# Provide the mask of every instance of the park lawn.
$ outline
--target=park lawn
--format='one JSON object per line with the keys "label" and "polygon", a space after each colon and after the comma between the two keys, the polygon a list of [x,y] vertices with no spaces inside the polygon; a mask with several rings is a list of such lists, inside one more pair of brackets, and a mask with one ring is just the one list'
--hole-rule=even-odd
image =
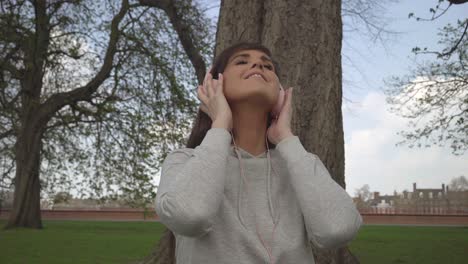
{"label": "park lawn", "polygon": [[364,225],[360,230],[357,236],[350,244],[350,250],[360,259],[362,264],[371,263],[385,264],[390,263],[414,263],[435,264],[444,263],[456,264],[468,263],[468,226],[464,227],[424,226],[368,225]]}
{"label": "park lawn", "polygon": [[[153,247],[160,237],[164,228],[162,224],[155,222],[118,222],[96,221],[48,221],[43,221],[45,230],[29,230],[25,229],[11,230],[0,230],[0,263],[126,263],[140,259],[150,253]],[[465,263],[468,258],[468,227],[439,227],[364,225],[357,236],[350,244],[350,250],[360,259],[362,264],[409,263],[422,263],[426,264],[437,263]],[[5,224],[5,220],[0,220],[0,227]]]}
{"label": "park lawn", "polygon": [[164,226],[157,222],[137,222],[101,221],[51,221],[43,220],[44,230],[19,229],[15,230],[1,230],[5,224],[6,220],[0,220],[0,263],[5,264],[10,263],[33,264],[74,263],[128,263],[142,258],[150,253],[164,230]]}

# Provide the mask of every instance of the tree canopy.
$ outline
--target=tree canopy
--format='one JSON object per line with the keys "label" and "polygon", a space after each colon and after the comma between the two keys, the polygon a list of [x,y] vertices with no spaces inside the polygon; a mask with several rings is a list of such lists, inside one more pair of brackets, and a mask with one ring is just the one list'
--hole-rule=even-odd
{"label": "tree canopy", "polygon": [[[407,144],[411,147],[429,147],[433,145],[444,146],[448,144],[451,148],[454,155],[462,155],[468,148],[468,57],[467,53],[468,47],[468,19],[458,20],[455,25],[449,24],[440,29],[438,35],[440,39],[438,43],[443,46],[443,50],[432,50],[426,47],[413,47],[412,52],[418,56],[423,56],[424,62],[416,61],[409,73],[404,76],[392,76],[386,83],[387,102],[392,105],[391,111],[410,120],[408,124],[412,130],[398,132],[405,138],[396,145]],[[422,19],[410,12],[409,17],[415,17],[418,21],[423,20],[432,21],[444,14],[453,4],[459,4],[467,1],[450,1],[445,9],[439,6],[445,1],[439,0],[436,7],[429,10],[432,14],[431,18]]]}
{"label": "tree canopy", "polygon": [[[25,122],[37,122],[36,126],[43,126],[40,169],[40,181],[43,194],[74,189],[84,196],[102,197],[119,194],[131,197],[144,203],[154,198],[156,189],[152,179],[157,172],[168,148],[182,144],[192,118],[198,107],[195,90],[198,76],[191,62],[210,57],[212,53],[212,27],[196,6],[187,1],[176,1],[177,5],[168,1],[90,1],[86,0],[66,1],[16,1],[2,1],[0,8],[0,110],[0,183],[2,188],[10,188],[15,184],[16,161],[15,149]],[[197,49],[189,58],[174,28],[171,14],[181,16],[177,26],[182,29],[186,23],[192,26],[186,35]],[[200,68],[205,68],[203,60]],[[157,2],[160,6],[150,5]]]}

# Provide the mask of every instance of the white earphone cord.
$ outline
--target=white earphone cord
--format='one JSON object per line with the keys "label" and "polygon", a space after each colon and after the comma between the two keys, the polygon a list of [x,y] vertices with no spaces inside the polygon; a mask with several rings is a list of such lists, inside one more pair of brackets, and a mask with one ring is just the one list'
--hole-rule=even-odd
{"label": "white earphone cord", "polygon": [[[266,244],[264,240],[262,238],[258,231],[258,226],[256,220],[256,210],[254,210],[256,230],[256,232],[263,246],[266,250],[269,256],[270,262],[272,264],[274,263],[273,258],[272,247],[268,248],[265,244]],[[249,187],[247,181],[247,180],[244,176],[243,169],[242,160],[241,156],[238,151],[237,146],[235,142],[234,137],[231,132],[232,137],[234,144],[236,152],[239,158],[241,173],[241,177],[244,181],[247,187],[247,192],[248,194]],[[265,141],[267,149],[268,173],[269,175],[270,173],[270,156],[268,143],[267,138],[267,134],[265,137]],[[271,245],[273,245],[274,235],[277,223],[277,221],[274,225],[272,234]]]}

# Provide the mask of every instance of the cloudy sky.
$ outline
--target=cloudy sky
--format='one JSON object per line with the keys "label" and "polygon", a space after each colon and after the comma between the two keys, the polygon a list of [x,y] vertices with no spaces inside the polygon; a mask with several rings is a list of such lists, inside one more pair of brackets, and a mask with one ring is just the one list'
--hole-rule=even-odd
{"label": "cloudy sky", "polygon": [[[367,183],[372,191],[378,191],[382,194],[392,194],[395,189],[398,193],[405,189],[412,191],[414,181],[419,188],[441,188],[442,183],[448,184],[451,178],[463,175],[468,176],[468,153],[462,156],[453,156],[449,147],[412,148],[394,145],[403,139],[396,133],[407,128],[407,120],[390,113],[382,92],[383,80],[393,75],[400,76],[408,72],[413,62],[411,50],[415,45],[437,49],[437,29],[449,23],[455,24],[457,20],[465,18],[468,13],[468,4],[451,7],[441,18],[431,22],[419,22],[414,19],[408,19],[408,14],[412,12],[421,17],[430,17],[429,9],[436,5],[437,0],[403,0],[396,3],[387,3],[386,9],[380,14],[387,25],[385,29],[399,33],[384,35],[383,41],[374,42],[364,35],[354,32],[344,33],[343,54],[343,87],[345,99],[343,105],[346,159],[345,163],[346,191],[353,196],[356,189]],[[207,7],[214,6],[207,12],[216,22],[219,11],[214,0],[207,0]]]}
{"label": "cloudy sky", "polygon": [[419,46],[437,49],[437,29],[449,23],[455,24],[457,20],[465,18],[468,13],[468,5],[451,7],[444,16],[435,21],[429,22],[418,22],[413,19],[408,19],[408,13],[413,12],[419,16],[429,17],[429,8],[433,7],[437,1],[417,0],[399,2],[388,7],[386,15],[389,19],[388,28],[401,33],[387,39],[386,45],[369,42],[359,36],[345,36],[348,46],[353,46],[352,50],[343,49],[356,63],[359,70],[362,74],[350,67],[346,61],[343,62],[343,72],[344,78],[353,80],[349,83],[343,83],[344,94],[356,103],[344,102],[343,106],[345,137],[345,156],[346,190],[350,195],[354,195],[354,191],[365,184],[369,184],[371,191],[378,191],[382,194],[392,194],[395,189],[398,193],[405,189],[412,191],[414,181],[418,188],[441,188],[442,183],[448,184],[452,178],[463,175],[468,176],[468,153],[462,156],[453,156],[449,147],[415,148],[411,149],[406,146],[395,146],[402,138],[396,133],[407,128],[408,121],[388,111],[389,107],[382,92],[383,80],[393,75],[401,75],[406,73],[411,67],[414,58],[411,52],[412,47]]}

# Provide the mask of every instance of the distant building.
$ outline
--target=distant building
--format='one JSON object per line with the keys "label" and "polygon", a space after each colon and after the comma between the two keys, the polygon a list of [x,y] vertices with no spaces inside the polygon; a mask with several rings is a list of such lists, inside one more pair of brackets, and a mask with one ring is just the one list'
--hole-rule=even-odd
{"label": "distant building", "polygon": [[393,195],[382,195],[378,192],[374,192],[374,197],[370,201],[370,207],[377,208],[387,208],[406,209],[413,211],[440,213],[451,211],[452,212],[468,212],[468,190],[462,191],[449,191],[449,187],[442,183],[442,188],[417,188],[416,183],[413,183],[413,192],[404,191],[399,195],[395,190]]}
{"label": "distant building", "polygon": [[373,199],[370,200],[370,205],[371,207],[384,208],[392,207],[395,205],[395,201],[396,201],[398,197],[396,194],[396,192],[394,192],[394,195],[380,195],[380,192],[374,192]]}

